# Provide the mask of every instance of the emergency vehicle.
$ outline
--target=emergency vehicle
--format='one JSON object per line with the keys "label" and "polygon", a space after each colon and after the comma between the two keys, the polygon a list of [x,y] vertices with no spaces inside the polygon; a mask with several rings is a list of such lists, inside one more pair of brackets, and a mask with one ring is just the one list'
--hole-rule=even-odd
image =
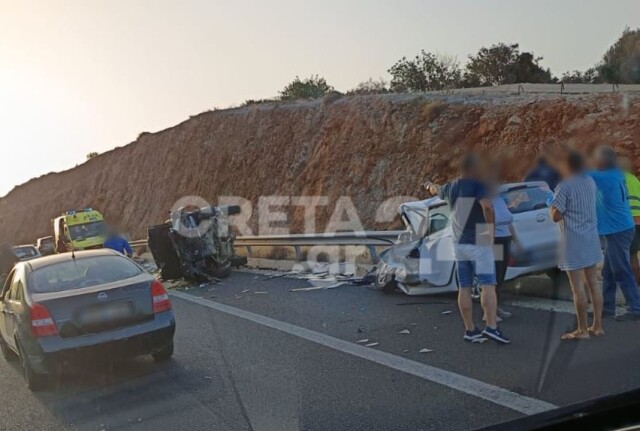
{"label": "emergency vehicle", "polygon": [[81,210],[68,210],[61,216],[54,219],[53,224],[54,236],[57,252],[75,251],[102,248],[106,237],[106,224],[101,213],[91,208],[86,208]]}

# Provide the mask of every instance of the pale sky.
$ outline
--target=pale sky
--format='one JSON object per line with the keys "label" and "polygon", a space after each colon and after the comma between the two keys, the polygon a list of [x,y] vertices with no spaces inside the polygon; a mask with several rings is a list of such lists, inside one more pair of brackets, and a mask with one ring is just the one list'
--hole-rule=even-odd
{"label": "pale sky", "polygon": [[517,1],[513,0],[313,0],[175,0],[73,0],[0,0],[0,147],[3,151],[0,175],[0,197],[16,185],[48,172],[64,170],[84,161],[87,152],[101,152],[132,142],[140,132],[162,130],[205,110],[240,104],[243,100],[274,97],[293,77],[320,74],[339,91],[345,91],[372,77],[389,79],[386,70],[402,56],[414,56],[420,49],[454,55],[462,62],[481,47],[500,42],[519,42],[522,49],[544,57],[543,64],[559,76],[566,70],[585,69],[595,64],[626,27],[640,27],[640,1],[562,0]]}

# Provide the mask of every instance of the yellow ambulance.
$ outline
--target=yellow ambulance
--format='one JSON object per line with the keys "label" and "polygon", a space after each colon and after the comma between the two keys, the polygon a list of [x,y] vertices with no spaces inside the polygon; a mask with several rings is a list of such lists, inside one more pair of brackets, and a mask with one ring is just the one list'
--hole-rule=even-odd
{"label": "yellow ambulance", "polygon": [[91,208],[86,208],[81,210],[68,210],[61,216],[54,219],[53,224],[54,236],[57,252],[75,251],[102,248],[106,237],[106,224],[101,213]]}

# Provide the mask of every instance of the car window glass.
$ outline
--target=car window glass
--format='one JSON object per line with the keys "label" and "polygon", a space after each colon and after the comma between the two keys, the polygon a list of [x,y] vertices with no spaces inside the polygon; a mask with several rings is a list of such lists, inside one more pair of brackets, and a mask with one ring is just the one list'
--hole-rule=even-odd
{"label": "car window glass", "polygon": [[449,217],[450,213],[447,205],[443,205],[438,207],[432,208],[429,210],[428,219],[427,234],[430,235],[440,231],[446,228],[449,224]]}
{"label": "car window glass", "polygon": [[552,193],[548,188],[541,186],[536,186],[534,187],[517,188],[501,193],[500,195],[506,203],[508,208],[512,214],[517,214],[540,209],[548,207],[547,201]]}
{"label": "car window glass", "polygon": [[23,286],[22,279],[19,284],[19,286],[16,292],[15,299],[17,301],[22,302],[23,298],[23,290],[24,292]]}
{"label": "car window glass", "polygon": [[21,294],[22,286],[22,281],[20,277],[16,277],[16,278],[12,284],[8,299],[20,301],[22,298]]}
{"label": "car window glass", "polygon": [[10,288],[12,284],[15,273],[15,270],[12,270],[7,277],[2,289],[2,293],[0,296],[3,298]]}
{"label": "car window glass", "polygon": [[25,259],[35,257],[38,255],[37,249],[35,247],[31,246],[23,246],[21,247],[16,247],[13,249],[14,253],[18,259]]}
{"label": "car window glass", "polygon": [[142,269],[125,257],[120,256],[109,255],[64,261],[36,269],[29,275],[28,284],[29,291],[36,293],[44,293],[57,292],[88,287],[131,278],[142,273]]}

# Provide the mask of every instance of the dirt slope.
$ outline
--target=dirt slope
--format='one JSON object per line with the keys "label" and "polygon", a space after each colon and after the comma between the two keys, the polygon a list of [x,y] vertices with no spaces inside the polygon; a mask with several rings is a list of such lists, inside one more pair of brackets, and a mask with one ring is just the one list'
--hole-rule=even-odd
{"label": "dirt slope", "polygon": [[[509,159],[509,175],[519,179],[541,148],[557,141],[587,146],[604,143],[613,145],[638,161],[640,136],[640,96],[611,95],[586,96],[453,96],[397,95],[342,97],[331,95],[322,100],[258,105],[235,109],[203,113],[167,130],[141,135],[137,141],[99,156],[71,170],[45,175],[17,187],[0,200],[0,239],[16,242],[29,242],[40,236],[50,234],[50,219],[69,208],[93,207],[102,211],[110,221],[120,225],[135,238],[144,237],[147,225],[164,221],[171,206],[184,195],[197,195],[215,203],[220,195],[238,195],[255,202],[261,195],[329,196],[329,207],[318,210],[317,229],[323,229],[338,197],[345,195],[351,197],[366,228],[387,228],[391,223],[376,223],[376,209],[386,198],[399,195],[421,196],[420,185],[425,175],[440,181],[452,175],[451,165],[458,155],[472,148],[503,152]],[[303,208],[289,207],[291,231],[302,231]],[[258,226],[255,215],[251,225]]]}

